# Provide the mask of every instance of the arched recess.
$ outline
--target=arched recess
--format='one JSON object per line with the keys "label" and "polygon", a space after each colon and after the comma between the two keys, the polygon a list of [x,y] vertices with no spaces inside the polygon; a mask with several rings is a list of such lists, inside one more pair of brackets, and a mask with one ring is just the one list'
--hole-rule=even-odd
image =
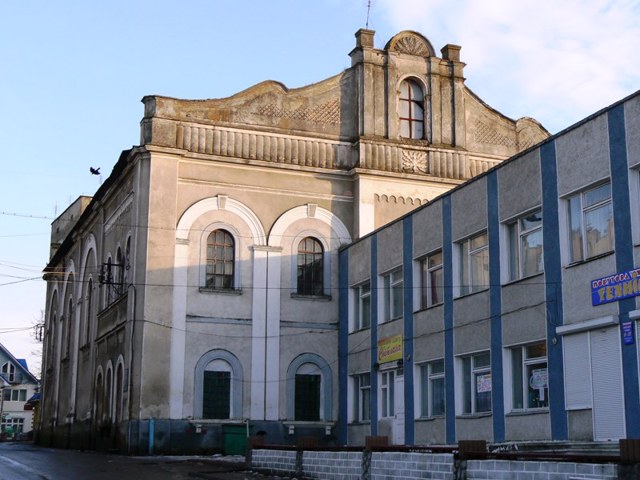
{"label": "arched recess", "polygon": [[330,226],[335,234],[331,240],[337,240],[340,246],[351,242],[351,237],[347,228],[338,216],[327,210],[314,204],[309,204],[301,206],[295,207],[282,214],[274,224],[269,235],[269,246],[278,247],[282,247],[284,233],[291,225],[297,221],[311,218],[316,219]]}
{"label": "arched recess", "polygon": [[298,356],[292,361],[287,370],[286,382],[287,392],[287,417],[290,421],[295,419],[295,400],[296,374],[301,367],[306,364],[311,364],[316,366],[321,376],[321,381],[320,392],[321,396],[320,401],[320,421],[328,421],[332,419],[332,392],[333,386],[332,371],[328,363],[319,355],[312,353],[305,353]]}
{"label": "arched recess", "polygon": [[253,237],[254,244],[259,245],[266,245],[266,234],[260,221],[253,211],[245,205],[235,200],[222,195],[216,196],[198,201],[186,210],[179,220],[176,231],[176,239],[186,241],[188,238],[191,227],[196,220],[205,213],[217,210],[225,210],[237,215],[246,223],[250,230]]}
{"label": "arched recess", "polygon": [[243,412],[242,406],[244,378],[242,365],[236,356],[227,350],[217,349],[205,353],[198,361],[195,366],[194,387],[194,418],[202,418],[203,411],[204,376],[208,365],[219,360],[225,362],[229,365],[231,372],[230,411],[229,418],[243,418]]}

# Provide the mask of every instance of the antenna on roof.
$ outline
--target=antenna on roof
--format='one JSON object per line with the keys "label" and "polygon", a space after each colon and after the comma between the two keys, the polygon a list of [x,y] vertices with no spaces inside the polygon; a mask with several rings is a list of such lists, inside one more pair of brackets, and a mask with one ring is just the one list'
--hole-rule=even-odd
{"label": "antenna on roof", "polygon": [[371,0],[368,0],[367,5],[367,12],[366,23],[365,28],[368,29],[370,12],[371,6]]}

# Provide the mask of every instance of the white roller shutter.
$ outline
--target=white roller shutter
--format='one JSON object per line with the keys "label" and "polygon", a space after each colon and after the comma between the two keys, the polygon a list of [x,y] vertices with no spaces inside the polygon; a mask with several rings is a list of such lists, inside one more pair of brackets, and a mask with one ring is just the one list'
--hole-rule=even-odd
{"label": "white roller shutter", "polygon": [[621,358],[619,331],[618,327],[612,327],[602,330],[594,330],[590,332],[591,360],[593,391],[594,440],[598,441],[615,440],[625,437],[624,404],[623,384]]}
{"label": "white roller shutter", "polygon": [[591,389],[591,372],[588,331],[576,334],[568,335],[563,338],[564,360],[565,392],[566,410],[591,408],[592,404]]}

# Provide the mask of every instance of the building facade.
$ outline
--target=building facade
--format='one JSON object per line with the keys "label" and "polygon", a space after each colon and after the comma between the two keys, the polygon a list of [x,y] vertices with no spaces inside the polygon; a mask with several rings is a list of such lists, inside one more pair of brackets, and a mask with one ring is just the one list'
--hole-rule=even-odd
{"label": "building facade", "polygon": [[386,435],[397,444],[452,444],[459,440],[482,439],[492,442],[553,441],[616,441],[622,438],[640,438],[640,408],[638,374],[638,341],[640,254],[640,93],[636,93],[451,191],[341,250],[340,257],[340,287],[345,292],[340,301],[340,442],[362,444],[366,435]]}
{"label": "building facade", "polygon": [[373,47],[374,31],[359,30],[351,56],[352,66],[338,75],[306,87],[291,90],[274,81],[263,82],[226,99],[194,101],[155,96],[145,97],[140,146],[124,151],[110,175],[92,198],[82,197],[53,222],[51,259],[44,274],[48,282],[46,316],[41,437],[44,444],[117,448],[131,452],[181,452],[223,448],[225,436],[245,430],[266,435],[268,441],[291,443],[301,436],[314,435],[324,442],[335,442],[338,417],[338,249],[549,136],[536,121],[526,118],[514,121],[490,108],[465,86],[459,46],[446,45],[439,58],[428,40],[416,32],[400,32],[382,50]]}
{"label": "building facade", "polygon": [[0,388],[1,392],[0,405],[0,438],[19,438],[24,434],[32,432],[34,428],[32,406],[30,402],[39,389],[39,381],[28,369],[26,359],[17,359],[0,343]]}

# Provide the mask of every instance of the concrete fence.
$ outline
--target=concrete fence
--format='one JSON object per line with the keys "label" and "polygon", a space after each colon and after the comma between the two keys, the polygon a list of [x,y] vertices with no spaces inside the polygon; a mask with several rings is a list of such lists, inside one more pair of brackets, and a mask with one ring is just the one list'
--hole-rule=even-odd
{"label": "concrete fence", "polygon": [[469,442],[466,446],[463,441],[458,447],[393,447],[375,443],[364,447],[322,447],[304,446],[294,447],[255,445],[248,455],[249,466],[253,470],[301,479],[346,480],[429,479],[443,480],[502,479],[533,480],[620,480],[638,478],[638,463],[625,462],[624,456],[596,457],[529,452],[525,453],[488,453],[484,442]]}

